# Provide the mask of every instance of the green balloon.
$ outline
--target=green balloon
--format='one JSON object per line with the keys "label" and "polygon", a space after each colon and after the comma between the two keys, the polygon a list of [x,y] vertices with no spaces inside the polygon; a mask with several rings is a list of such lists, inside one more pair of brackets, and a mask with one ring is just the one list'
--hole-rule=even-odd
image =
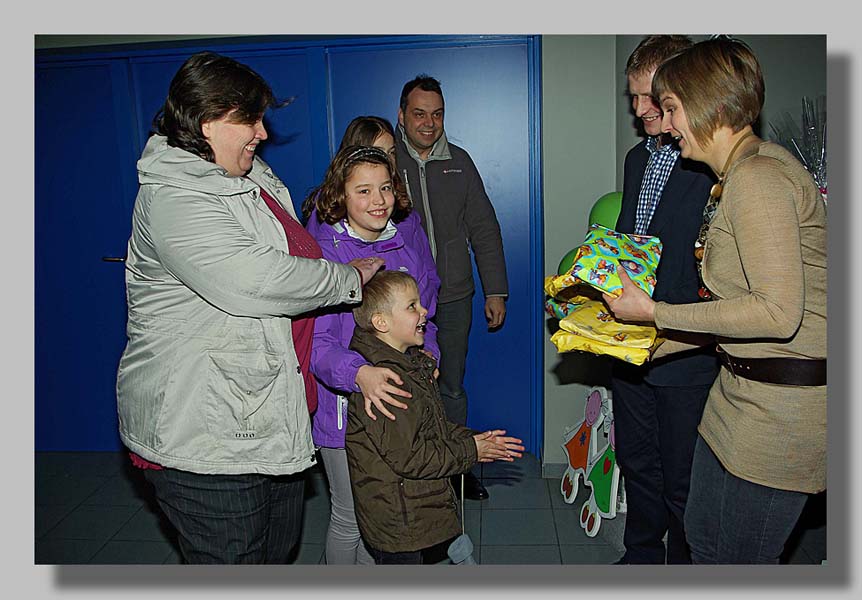
{"label": "green balloon", "polygon": [[558,269],[558,275],[562,275],[568,272],[572,267],[574,263],[577,252],[580,247],[576,247],[571,250],[564,255],[559,264]]}
{"label": "green balloon", "polygon": [[622,192],[610,192],[600,197],[593,206],[590,212],[588,225],[597,224],[612,229],[616,228],[616,222],[620,212],[622,199]]}

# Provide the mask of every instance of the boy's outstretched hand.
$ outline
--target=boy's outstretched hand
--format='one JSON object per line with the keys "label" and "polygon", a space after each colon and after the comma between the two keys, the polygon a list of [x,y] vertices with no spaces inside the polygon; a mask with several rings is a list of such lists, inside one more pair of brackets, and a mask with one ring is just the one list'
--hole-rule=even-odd
{"label": "boy's outstretched hand", "polygon": [[514,458],[520,458],[525,448],[521,445],[523,440],[517,438],[505,436],[505,430],[490,430],[473,436],[477,447],[478,462],[492,462],[497,460],[513,462]]}

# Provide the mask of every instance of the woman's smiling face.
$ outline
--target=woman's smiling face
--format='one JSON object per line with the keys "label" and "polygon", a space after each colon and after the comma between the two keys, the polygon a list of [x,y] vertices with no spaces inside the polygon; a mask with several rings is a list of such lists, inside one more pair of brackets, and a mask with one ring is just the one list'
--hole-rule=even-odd
{"label": "woman's smiling face", "polygon": [[695,138],[694,134],[690,127],[682,103],[674,93],[667,93],[661,99],[661,107],[664,114],[662,121],[662,132],[668,133],[677,141],[682,157],[698,161],[704,161],[705,154],[703,149]]}
{"label": "woman's smiling face", "polygon": [[213,151],[215,158],[215,163],[225,169],[230,176],[239,177],[244,176],[251,170],[255,153],[260,142],[267,139],[268,135],[263,125],[262,118],[252,124],[236,122],[232,120],[235,110],[219,119],[202,123],[201,128],[203,134]]}

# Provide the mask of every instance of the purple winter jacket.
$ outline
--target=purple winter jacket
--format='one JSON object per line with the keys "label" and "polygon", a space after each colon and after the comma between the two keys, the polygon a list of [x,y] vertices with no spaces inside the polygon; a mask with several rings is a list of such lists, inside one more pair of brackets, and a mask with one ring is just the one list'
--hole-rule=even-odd
{"label": "purple winter jacket", "polygon": [[[435,314],[440,281],[427,238],[414,211],[398,225],[391,222],[380,238],[386,238],[390,226],[395,230],[391,237],[369,242],[352,236],[347,231],[344,220],[334,225],[318,222],[316,211],[310,215],[306,228],[317,241],[326,259],[345,263],[355,258],[378,256],[385,260],[385,269],[406,271],[417,280],[422,304],[429,312],[424,348],[429,351],[439,360],[440,351],[437,342],[437,327],[431,320]],[[316,317],[310,369],[318,381],[318,407],[313,416],[312,437],[317,447],[344,448],[347,417],[347,399],[352,391],[360,391],[355,382],[356,373],[361,366],[369,363],[360,355],[348,349],[355,327],[351,306],[339,306]]]}

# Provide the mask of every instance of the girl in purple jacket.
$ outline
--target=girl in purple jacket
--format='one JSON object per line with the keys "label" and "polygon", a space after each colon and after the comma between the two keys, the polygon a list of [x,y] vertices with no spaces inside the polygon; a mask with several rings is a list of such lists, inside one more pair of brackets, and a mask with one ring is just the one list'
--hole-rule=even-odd
{"label": "girl in purple jacket", "polygon": [[[424,351],[439,361],[439,351],[436,340],[436,327],[432,322],[440,282],[427,238],[416,225],[405,190],[385,150],[376,147],[352,145],[341,148],[331,162],[322,184],[311,192],[305,204],[313,207],[306,227],[320,245],[324,258],[345,263],[353,259],[377,257],[384,259],[386,269],[406,271],[418,281],[421,303],[429,309]],[[355,518],[345,448],[345,429],[347,417],[347,398],[352,391],[361,391],[366,399],[366,413],[376,420],[371,404],[386,418],[396,419],[383,403],[402,408],[408,407],[397,398],[409,398],[408,394],[398,387],[403,381],[390,369],[372,366],[357,353],[348,349],[355,325],[351,310],[337,308],[316,318],[310,369],[318,380],[318,407],[313,417],[312,436],[320,450],[330,487],[331,515],[326,544],[326,564],[375,564],[362,542]]]}

